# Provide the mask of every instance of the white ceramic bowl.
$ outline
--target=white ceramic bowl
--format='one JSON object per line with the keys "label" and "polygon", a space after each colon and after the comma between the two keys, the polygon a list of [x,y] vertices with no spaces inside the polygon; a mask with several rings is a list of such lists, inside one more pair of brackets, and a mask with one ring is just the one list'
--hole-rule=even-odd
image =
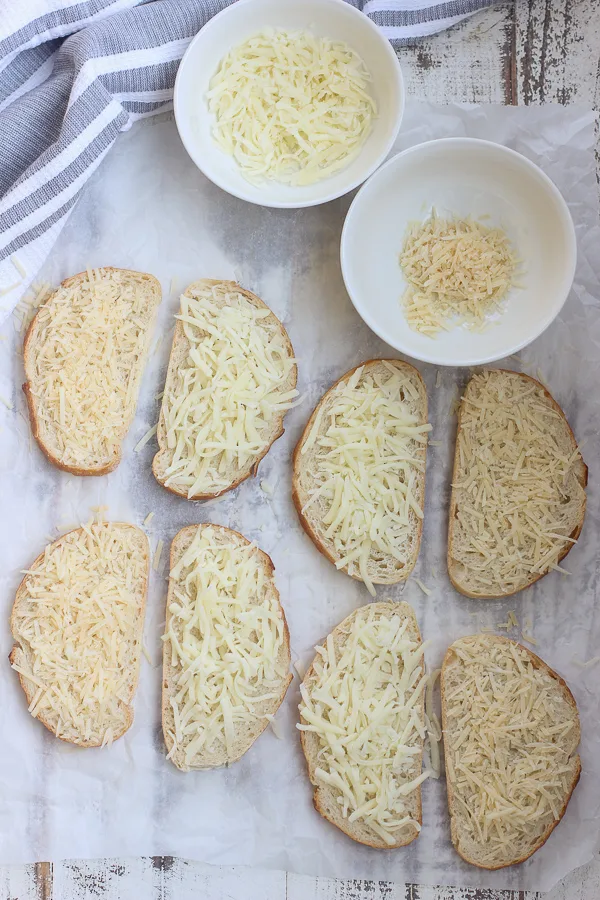
{"label": "white ceramic bowl", "polygon": [[[342,0],[238,0],[209,21],[193,39],[182,60],[175,83],[174,104],[176,123],[184,146],[195,163],[207,177],[224,190],[244,200],[263,206],[296,208],[320,204],[336,198],[356,188],[384,161],[392,146],[399,129],[404,107],[404,89],[401,71],[396,55],[390,44],[368,17]],[[257,187],[245,179],[234,160],[219,148],[210,132],[215,118],[209,113],[205,97],[210,80],[227,51],[268,27],[310,31],[318,36],[344,41],[360,55],[372,77],[371,90],[377,105],[378,114],[370,134],[358,155],[347,167],[330,177],[309,186],[294,187],[271,181]]]}
{"label": "white ceramic bowl", "polygon": [[[348,211],[341,238],[341,266],[346,287],[355,307],[368,326],[392,347],[414,358],[439,365],[463,366],[487,363],[513,354],[539,336],[560,312],[573,283],[576,259],[575,231],[567,205],[553,182],[535,165],[520,154],[498,144],[470,138],[448,138],[415,146],[390,159],[359,191]],[[522,287],[511,289],[505,311],[481,334],[461,326],[432,338],[409,329],[400,302],[406,286],[399,264],[399,256],[408,222],[427,218],[434,206],[439,215],[490,216],[483,224],[503,227],[524,263],[518,280]]]}

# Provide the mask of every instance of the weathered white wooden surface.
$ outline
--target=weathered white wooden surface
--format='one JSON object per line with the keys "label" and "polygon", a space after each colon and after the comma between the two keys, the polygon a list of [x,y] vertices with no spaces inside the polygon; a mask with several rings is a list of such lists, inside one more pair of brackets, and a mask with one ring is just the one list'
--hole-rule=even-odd
{"label": "weathered white wooden surface", "polygon": [[[600,0],[518,0],[499,3],[449,31],[424,41],[416,48],[402,50],[401,55],[410,94],[437,102],[458,101],[517,104],[552,102],[593,104],[596,108],[600,102]],[[193,900],[404,900],[534,900],[538,894],[398,885],[369,881],[332,881],[269,871],[212,867],[170,858],[79,861],[0,868],[0,900]],[[571,875],[545,897],[549,900],[600,900],[600,857]]]}

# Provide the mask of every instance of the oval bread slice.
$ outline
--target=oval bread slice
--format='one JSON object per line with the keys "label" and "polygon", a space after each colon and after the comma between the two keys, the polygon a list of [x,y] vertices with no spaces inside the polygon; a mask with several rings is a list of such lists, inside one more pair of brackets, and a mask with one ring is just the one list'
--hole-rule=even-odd
{"label": "oval bread slice", "polygon": [[576,751],[580,738],[580,724],[575,700],[564,680],[531,651],[508,638],[487,634],[480,634],[458,639],[446,652],[441,674],[442,717],[448,801],[452,841],[459,855],[467,862],[485,869],[497,869],[524,861],[543,845],[564,814],[580,775],[581,763]]}
{"label": "oval bread slice", "polygon": [[425,385],[419,373],[413,366],[399,360],[374,359],[366,362],[343,375],[323,397],[311,416],[294,452],[292,495],[302,526],[317,548],[338,568],[366,584],[371,594],[375,595],[373,584],[392,584],[406,580],[414,568],[419,552],[423,520],[427,434],[431,427],[427,422],[427,397]]}
{"label": "oval bread slice", "polygon": [[183,771],[224,766],[238,760],[258,738],[282,702],[292,677],[289,673],[290,657],[288,628],[274,579],[274,567],[270,557],[237,532],[218,525],[185,526],[172,541],[163,658],[162,723],[168,758]]}
{"label": "oval bread slice", "polygon": [[103,475],[116,468],[122,457],[122,443],[134,419],[143,370],[148,354],[156,312],[161,300],[161,288],[158,280],[149,274],[110,267],[104,267],[80,273],[65,280],[40,308],[30,324],[24,343],[24,366],[27,380],[23,387],[27,400],[33,434],[42,451],[55,466],[74,475]]}
{"label": "oval bread slice", "polygon": [[296,392],[297,371],[292,345],[282,324],[260,299],[234,282],[203,279],[190,285],[181,297],[182,307],[175,329],[157,432],[159,452],[155,455],[152,468],[156,479],[171,492],[191,500],[207,500],[231,490],[257,471],[258,465],[276,439],[283,434],[283,419]]}
{"label": "oval bread slice", "polygon": [[[421,637],[414,612],[408,603],[377,602],[361,607],[341,622],[317,650],[317,654],[301,685],[300,726],[302,748],[307,762],[309,778],[314,787],[314,806],[321,815],[354,840],[375,848],[386,849],[407,845],[418,836],[422,820],[421,789],[424,725],[425,673]],[[410,754],[402,753],[401,747],[410,747]],[[403,822],[389,826],[385,822]]]}
{"label": "oval bread slice", "polygon": [[94,747],[111,743],[127,731],[133,720],[132,699],[137,688],[146,599],[149,559],[148,539],[138,527],[124,523],[97,523],[69,532],[45,548],[28,570],[17,591],[11,615],[11,630],[15,642],[9,659],[26,695],[30,713],[59,738],[82,747]]}
{"label": "oval bread slice", "polygon": [[561,409],[543,385],[529,376],[507,370],[488,370],[473,376],[467,385],[459,411],[449,519],[448,570],[453,586],[468,597],[481,598],[508,596],[527,587],[549,572],[566,556],[581,533],[586,505],[587,468],[578,450],[575,438]]}

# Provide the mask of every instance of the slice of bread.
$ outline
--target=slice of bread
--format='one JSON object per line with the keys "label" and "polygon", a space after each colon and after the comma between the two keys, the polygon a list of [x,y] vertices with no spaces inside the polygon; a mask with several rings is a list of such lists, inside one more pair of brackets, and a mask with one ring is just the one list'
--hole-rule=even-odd
{"label": "slice of bread", "polygon": [[189,285],[182,297],[182,310],[175,328],[157,432],[159,452],[155,455],[152,468],[156,479],[171,492],[191,500],[207,500],[231,490],[257,471],[258,465],[276,439],[282,435],[285,413],[296,393],[297,369],[292,345],[283,325],[260,299],[234,282],[204,279]]}
{"label": "slice of bread", "polygon": [[580,455],[575,438],[561,409],[543,385],[529,376],[507,370],[490,370],[474,375],[466,387],[459,411],[449,522],[448,551],[448,571],[454,587],[466,596],[480,598],[508,596],[527,587],[546,574],[565,557],[581,533],[586,505],[587,468]]}
{"label": "slice of bread", "polygon": [[580,724],[575,700],[563,679],[527,648],[507,638],[488,634],[479,634],[459,639],[446,652],[441,675],[442,719],[448,800],[452,841],[459,855],[468,863],[491,870],[523,862],[543,845],[564,814],[569,800],[579,778],[581,766],[577,750],[580,738]]}
{"label": "slice of bread", "polygon": [[138,681],[150,556],[147,537],[138,527],[124,523],[95,523],[69,532],[45,548],[26,573],[16,593],[10,624],[15,643],[9,658],[27,698],[29,712],[59,738],[82,747],[95,747],[109,744],[127,731],[133,720],[132,700]]}
{"label": "slice of bread", "polygon": [[[366,362],[343,375],[322,398],[311,416],[294,452],[292,496],[303,528],[323,555],[353,578],[363,580],[374,597],[373,584],[392,584],[406,580],[414,568],[419,552],[423,521],[427,435],[427,397],[425,385],[419,373],[413,366],[399,360],[374,359]],[[345,497],[346,511],[331,521],[336,509],[341,510],[339,488]],[[356,460],[352,468],[346,463],[338,469],[337,464],[344,461],[347,453]],[[410,422],[420,430],[416,440],[406,427]],[[353,470],[367,473],[362,480],[353,478]],[[357,422],[362,432],[357,436]]]}
{"label": "slice of bread", "polygon": [[[270,557],[237,532],[218,525],[194,525],[181,529],[172,541],[163,658],[162,725],[168,756],[181,771],[219,767],[236,762],[252,745],[264,730],[282,702],[292,677],[289,673],[290,660],[289,633],[274,579],[274,567]],[[228,740],[225,733],[227,718],[232,724]]]}
{"label": "slice of bread", "polygon": [[161,299],[160,283],[152,275],[110,267],[86,271],[66,279],[38,310],[26,333],[23,356],[27,381],[23,387],[27,400],[33,434],[42,451],[55,466],[75,475],[103,475],[116,468],[122,457],[122,443],[134,419],[142,375],[149,348],[156,312]]}
{"label": "slice of bread", "polygon": [[[300,712],[301,743],[314,791],[313,804],[321,815],[355,841],[381,850],[404,846],[419,836],[422,812],[420,782],[400,800],[401,812],[383,803],[383,815],[392,821],[397,814],[410,819],[401,826],[382,828],[380,819],[364,813],[351,821],[351,815],[357,808],[357,777],[369,800],[386,796],[380,791],[373,791],[373,785],[387,780],[398,788],[422,776],[423,739],[416,730],[410,732],[399,712],[421,686],[414,708],[424,729],[425,674],[420,633],[414,612],[408,603],[378,602],[361,607],[341,622],[323,643],[302,682]],[[387,759],[387,764],[361,765],[355,758],[368,756],[369,751]],[[352,765],[353,773],[344,778],[344,793],[339,781],[334,785],[328,780],[333,770],[340,779],[347,763]],[[391,763],[401,744],[409,745],[415,754],[397,759],[393,769]],[[406,661],[410,663],[415,680],[401,687]],[[331,752],[326,729],[332,728],[336,736],[335,753]],[[352,643],[361,630],[366,639],[356,652]],[[375,645],[381,647],[385,658],[382,665],[376,665]],[[404,635],[390,647],[398,628],[404,628]],[[370,744],[365,744],[365,730],[371,726]],[[356,799],[344,806],[348,790]],[[389,706],[387,715],[381,716],[386,696]],[[391,678],[381,673],[394,672]]]}

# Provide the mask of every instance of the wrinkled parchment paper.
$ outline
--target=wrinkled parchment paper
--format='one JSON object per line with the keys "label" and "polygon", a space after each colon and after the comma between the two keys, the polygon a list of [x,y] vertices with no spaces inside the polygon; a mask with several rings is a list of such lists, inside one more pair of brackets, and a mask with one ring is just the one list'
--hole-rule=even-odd
{"label": "wrinkled parchment paper", "polygon": [[[378,587],[378,598],[404,598],[414,605],[424,638],[431,640],[427,664],[437,667],[450,641],[507,620],[509,609],[537,642],[536,651],[568,680],[581,712],[583,774],[562,822],[544,847],[526,864],[491,874],[461,862],[450,844],[444,778],[423,785],[423,831],[409,848],[380,852],[354,843],[315,813],[296,730],[298,693],[297,675],[278,716],[282,740],[268,729],[243,759],[228,770],[182,774],[166,761],[160,726],[160,643],[166,591],[166,573],[152,573],[144,639],[152,663],[142,660],[133,728],[109,750],[81,750],[57,740],[27,713],[24,697],[6,659],[11,646],[7,619],[21,569],[30,564],[48,540],[90,516],[90,506],[108,505],[107,518],[140,524],[151,509],[156,512],[148,530],[153,549],[161,538],[166,548],[178,529],[193,522],[217,522],[239,530],[271,555],[290,628],[293,657],[308,662],[314,645],[354,608],[370,600],[366,588],[333,569],[301,531],[290,497],[290,453],[312,409],[324,390],[347,369],[370,357],[392,353],[360,320],[346,295],[339,268],[339,238],[350,197],[316,208],[295,211],[262,209],[232,198],[206,180],[187,157],[172,120],[145,124],[124,135],[86,188],[42,275],[54,284],[88,265],[116,265],[148,271],[160,277],[165,292],[156,332],[158,340],[144,376],[138,412],[119,469],[104,478],[79,478],[55,470],[31,442],[22,392],[22,364],[12,323],[3,326],[0,347],[0,392],[15,408],[0,407],[0,597],[0,679],[2,702],[0,753],[0,863],[14,863],[64,858],[170,854],[213,863],[275,867],[305,874],[458,885],[545,890],[593,855],[600,836],[600,727],[598,702],[600,669],[576,667],[600,652],[600,613],[597,609],[600,535],[600,232],[597,215],[593,114],[573,108],[440,107],[411,104],[396,149],[440,136],[468,135],[500,141],[532,158],[552,177],[567,198],[577,226],[579,261],[575,286],[559,319],[529,348],[502,364],[540,377],[566,412],[590,469],[588,512],[581,540],[567,558],[568,577],[554,572],[520,595],[505,601],[471,601],[453,591],[445,569],[446,520],[455,419],[451,409],[470,372],[418,364],[427,384],[434,439],[443,443],[429,448],[424,536],[416,573],[433,593],[427,597],[412,579],[403,587]],[[164,491],[151,476],[154,439],[137,454],[132,448],[156,419],[180,290],[199,277],[235,278],[262,297],[285,322],[299,358],[299,386],[307,400],[287,415],[286,432],[261,463],[259,476],[217,502],[193,505]],[[261,479],[275,490],[271,496],[261,488]]]}

